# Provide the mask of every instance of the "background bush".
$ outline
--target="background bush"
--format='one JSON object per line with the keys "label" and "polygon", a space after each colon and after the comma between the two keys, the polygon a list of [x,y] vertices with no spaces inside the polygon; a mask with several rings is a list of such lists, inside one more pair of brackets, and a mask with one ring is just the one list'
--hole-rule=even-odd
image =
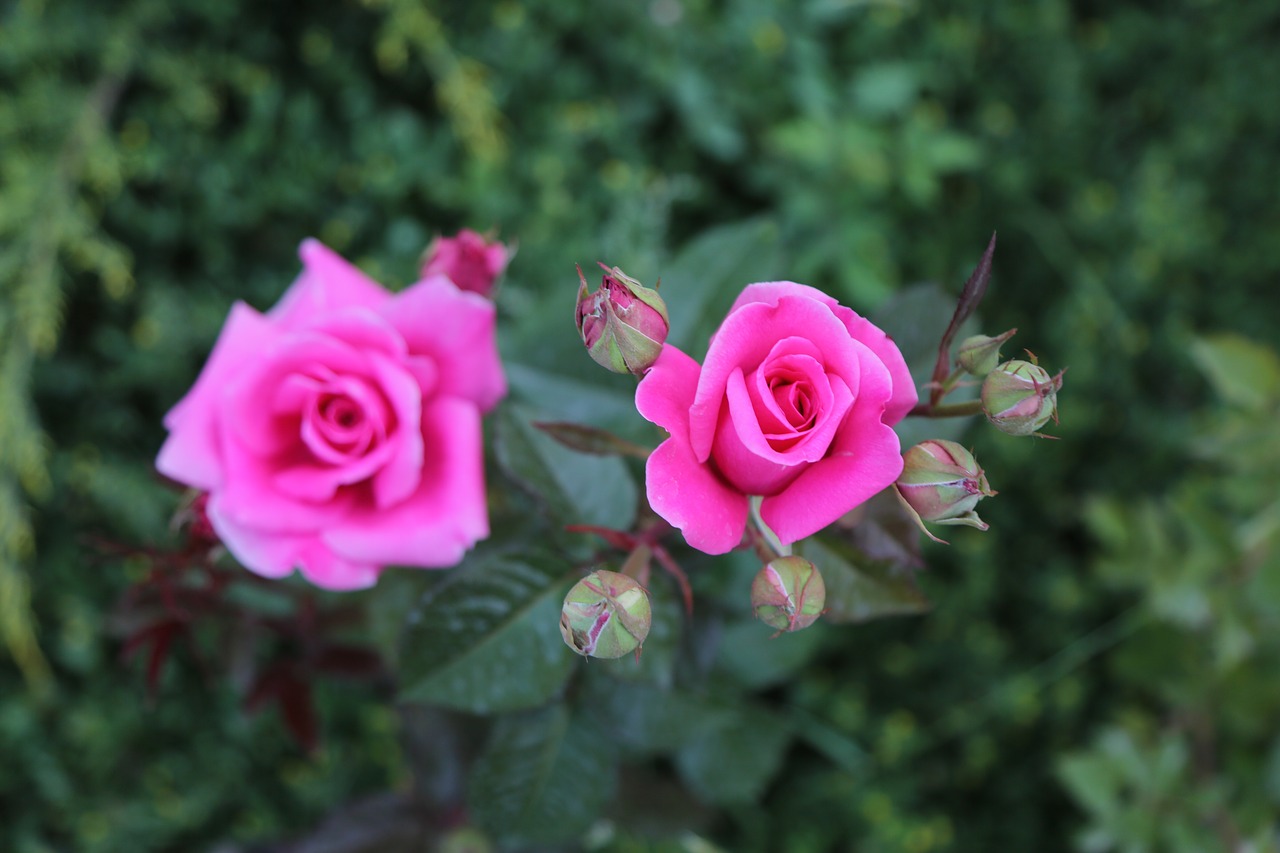
{"label": "background bush", "polygon": [[[841,767],[797,747],[761,801],[697,823],[699,833],[735,849],[982,850],[1135,850],[1274,849],[1280,800],[1280,698],[1276,689],[1276,391],[1268,356],[1220,331],[1275,346],[1280,306],[1270,295],[1280,272],[1280,100],[1268,94],[1280,76],[1280,16],[1265,2],[1134,4],[710,0],[575,3],[378,0],[308,4],[142,0],[115,3],[18,1],[0,12],[0,618],[14,665],[0,665],[0,848],[18,850],[196,850],[221,839],[247,844],[303,833],[346,800],[409,784],[400,718],[371,692],[329,685],[321,695],[323,749],[312,758],[297,751],[274,716],[244,717],[237,692],[179,653],[149,704],[138,664],[121,665],[110,609],[140,566],[103,557],[91,538],[163,542],[175,499],[150,473],[165,411],[191,383],[232,301],[267,307],[297,274],[296,245],[314,234],[390,285],[406,284],[433,232],[492,227],[521,244],[501,296],[506,350],[570,377],[595,369],[576,353],[568,316],[576,263],[606,260],[647,281],[667,275],[677,249],[708,229],[750,221],[760,239],[747,257],[708,252],[703,269],[744,269],[741,281],[705,305],[682,305],[677,280],[666,291],[678,323],[713,325],[740,283],[782,277],[809,282],[870,313],[906,284],[934,280],[955,291],[994,229],[1001,235],[984,328],[1011,328],[1052,367],[1069,366],[1058,443],[1017,440],[976,428],[968,436],[1001,495],[983,507],[993,532],[955,535],[952,549],[928,548],[931,614],[841,630],[842,643],[784,688],[785,699],[858,748]],[[622,833],[616,849],[645,849]]]}

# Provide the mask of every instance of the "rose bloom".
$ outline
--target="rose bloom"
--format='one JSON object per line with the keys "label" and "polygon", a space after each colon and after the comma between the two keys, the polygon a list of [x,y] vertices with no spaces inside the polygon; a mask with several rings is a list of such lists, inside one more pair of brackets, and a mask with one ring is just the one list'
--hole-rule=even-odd
{"label": "rose bloom", "polygon": [[489,295],[497,278],[503,273],[510,259],[511,250],[499,241],[492,241],[473,230],[463,229],[454,237],[437,237],[427,249],[423,262],[422,274],[424,278],[434,275],[445,275],[461,289],[478,293],[485,296]]}
{"label": "rose bloom", "polygon": [[307,240],[300,248],[304,271],[274,308],[264,315],[239,302],[232,309],[208,361],[192,389],[164,418],[170,434],[156,461],[161,473],[209,494],[207,514],[219,538],[243,565],[262,576],[282,578],[297,568],[312,583],[332,590],[372,586],[385,564],[442,568],[458,563],[466,550],[489,533],[482,456],[481,415],[505,395],[506,385],[494,340],[495,306],[477,294],[463,292],[442,275],[429,276],[397,294],[391,294],[316,240]]}
{"label": "rose bloom", "polygon": [[899,349],[883,331],[819,290],[791,282],[769,282],[746,286],[711,341],[703,366],[669,344],[637,388],[636,403],[641,414],[671,434],[650,456],[645,470],[648,499],[655,512],[681,530],[690,545],[709,554],[725,553],[740,544],[745,530],[751,496],[762,496],[761,517],[785,545],[811,535],[895,482],[903,467],[899,440],[892,427],[916,405],[916,389]]}

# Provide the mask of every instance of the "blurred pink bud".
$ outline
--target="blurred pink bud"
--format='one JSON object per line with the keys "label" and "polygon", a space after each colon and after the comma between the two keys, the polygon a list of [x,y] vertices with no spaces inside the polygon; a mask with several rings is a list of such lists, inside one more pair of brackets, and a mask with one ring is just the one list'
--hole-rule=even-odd
{"label": "blurred pink bud", "polygon": [[643,375],[657,359],[663,348],[670,326],[665,304],[655,289],[646,288],[616,267],[610,268],[600,263],[605,272],[601,286],[595,293],[589,293],[585,277],[579,267],[580,288],[576,308],[576,323],[582,340],[593,360],[613,372]]}
{"label": "blurred pink bud", "polygon": [[495,282],[505,270],[512,255],[511,249],[506,245],[470,229],[463,229],[453,237],[437,237],[429,246],[424,254],[421,275],[423,279],[436,274],[446,275],[460,290],[471,291],[486,296],[490,295]]}

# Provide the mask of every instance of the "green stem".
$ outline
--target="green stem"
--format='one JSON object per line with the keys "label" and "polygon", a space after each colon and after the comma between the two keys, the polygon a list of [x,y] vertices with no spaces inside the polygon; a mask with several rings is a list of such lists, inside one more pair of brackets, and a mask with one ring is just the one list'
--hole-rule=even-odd
{"label": "green stem", "polygon": [[976,415],[983,413],[981,400],[973,400],[967,402],[935,405],[925,404],[918,405],[910,411],[908,416],[936,418],[961,417]]}

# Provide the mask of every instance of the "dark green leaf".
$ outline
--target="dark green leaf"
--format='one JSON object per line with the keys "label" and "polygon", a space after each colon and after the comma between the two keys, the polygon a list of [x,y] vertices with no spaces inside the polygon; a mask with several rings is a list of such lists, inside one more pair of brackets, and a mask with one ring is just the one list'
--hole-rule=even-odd
{"label": "dark green leaf", "polygon": [[528,843],[551,843],[573,840],[591,825],[612,796],[618,777],[612,751],[595,736],[595,730],[572,717],[568,708],[561,703],[530,713],[499,718],[472,774],[468,801],[478,824],[504,839]]}
{"label": "dark green leaf", "polygon": [[539,417],[525,407],[505,406],[497,414],[497,454],[499,463],[510,477],[544,501],[557,522],[564,524],[580,524],[622,529],[629,527],[636,514],[638,498],[637,489],[624,462],[618,458],[587,455],[569,450],[532,425]]}
{"label": "dark green leaf", "polygon": [[757,801],[780,765],[792,735],[787,724],[772,714],[754,706],[742,705],[731,710],[725,709],[707,721],[697,735],[676,753],[676,763],[682,777],[695,792],[713,802],[721,804],[744,803]]}
{"label": "dark green leaf", "polygon": [[641,756],[676,751],[706,728],[712,719],[704,701],[698,697],[651,683],[617,679],[605,668],[592,661],[588,665],[577,698],[579,706],[588,710],[591,722],[601,737],[616,745],[626,753]]}
{"label": "dark green leaf", "polygon": [[754,620],[733,622],[724,628],[719,649],[719,664],[745,686],[754,689],[765,688],[784,681],[811,659],[819,647],[825,630],[820,623],[800,631],[778,635],[775,631],[762,623]]}
{"label": "dark green leaf", "polygon": [[813,537],[804,541],[799,551],[819,569],[825,581],[827,593],[827,611],[823,618],[833,622],[859,622],[886,616],[914,614],[927,611],[931,606],[918,587],[910,570],[894,567],[889,560],[872,560],[853,546],[833,539]]}
{"label": "dark green leaf", "polygon": [[668,341],[696,357],[705,352],[711,332],[717,327],[742,288],[751,283],[771,280],[784,273],[778,246],[778,228],[770,219],[756,219],[708,230],[687,244],[662,272],[660,292],[667,303],[671,321]]}
{"label": "dark green leaf", "polygon": [[489,550],[473,553],[446,582],[428,591],[408,619],[401,650],[402,697],[482,714],[533,707],[548,700],[559,691],[578,659],[564,644],[559,632],[559,611],[569,583],[577,574],[573,567],[550,555],[535,552],[518,555]]}

